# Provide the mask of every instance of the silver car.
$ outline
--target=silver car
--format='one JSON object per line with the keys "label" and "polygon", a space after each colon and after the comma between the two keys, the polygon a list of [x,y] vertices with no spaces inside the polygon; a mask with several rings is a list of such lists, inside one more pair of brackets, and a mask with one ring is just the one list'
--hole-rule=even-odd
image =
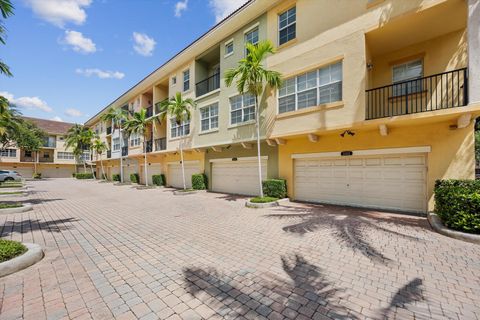
{"label": "silver car", "polygon": [[11,181],[21,181],[22,177],[18,172],[10,170],[0,170],[0,182]]}

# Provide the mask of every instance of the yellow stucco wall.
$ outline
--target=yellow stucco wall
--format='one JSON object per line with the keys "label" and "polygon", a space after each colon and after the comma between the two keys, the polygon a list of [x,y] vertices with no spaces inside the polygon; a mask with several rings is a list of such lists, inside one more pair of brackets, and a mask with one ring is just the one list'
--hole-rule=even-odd
{"label": "yellow stucco wall", "polygon": [[388,136],[381,136],[377,130],[369,131],[356,131],[355,136],[340,137],[338,133],[322,136],[317,143],[312,143],[305,137],[287,140],[287,144],[279,146],[279,176],[286,179],[290,197],[294,198],[294,164],[292,154],[312,153],[341,151],[407,147],[430,146],[431,150],[427,157],[428,161],[427,184],[428,209],[433,210],[433,189],[435,180],[448,178],[467,179],[474,179],[474,147],[473,124],[463,129],[450,130],[448,121],[439,123],[417,126],[391,128]]}

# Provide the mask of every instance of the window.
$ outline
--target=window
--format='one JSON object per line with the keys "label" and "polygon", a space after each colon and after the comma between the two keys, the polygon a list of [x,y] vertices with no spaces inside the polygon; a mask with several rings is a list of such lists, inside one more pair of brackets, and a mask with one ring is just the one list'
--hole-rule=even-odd
{"label": "window", "polygon": [[174,75],[171,79],[171,83],[172,85],[176,85],[177,81],[176,75],[175,77]]}
{"label": "window", "polygon": [[421,59],[393,66],[392,73],[392,81],[395,85],[395,83],[400,83],[393,86],[393,95],[396,96],[404,95],[408,93],[416,93],[422,91],[422,83],[421,79],[423,76],[423,63]]}
{"label": "window", "polygon": [[120,138],[114,138],[113,141],[113,151],[117,151],[120,150]]}
{"label": "window", "polygon": [[279,90],[279,113],[288,112],[331,102],[342,100],[342,63],[339,62],[334,64],[291,78],[285,80],[282,86]]}
{"label": "window", "polygon": [[50,154],[48,153],[44,153],[43,156],[44,159],[49,159],[50,158]]}
{"label": "window", "polygon": [[67,160],[73,160],[74,158],[74,154],[71,152],[59,152],[57,153],[57,157],[58,159]]}
{"label": "window", "polygon": [[255,120],[255,97],[249,94],[245,94],[243,95],[238,95],[231,98],[230,97],[231,117],[230,121],[232,125],[253,120]]}
{"label": "window", "polygon": [[229,55],[233,54],[234,47],[233,42],[233,40],[231,40],[225,43],[225,56],[229,56]]}
{"label": "window", "polygon": [[216,103],[211,105],[204,107],[200,109],[201,119],[201,131],[206,131],[216,129],[218,128],[218,103]]}
{"label": "window", "polygon": [[[245,33],[245,44],[248,43],[250,43],[254,45],[258,44],[259,40],[259,32],[258,27],[255,27],[255,28]],[[247,49],[245,49],[245,53],[247,56],[248,52]]]}
{"label": "window", "polygon": [[56,137],[54,136],[49,136],[44,138],[44,147],[55,148],[56,146]]}
{"label": "window", "polygon": [[16,149],[4,149],[0,150],[0,156],[3,157],[16,157]]}
{"label": "window", "polygon": [[171,121],[171,138],[174,138],[187,135],[190,133],[190,120],[186,120],[179,124],[177,123],[176,118],[172,118]]}
{"label": "window", "polygon": [[84,161],[88,161],[90,157],[90,153],[89,152],[85,152],[80,156],[80,160]]}
{"label": "window", "polygon": [[183,73],[183,91],[185,91],[189,90],[190,86],[190,70],[185,70]]}
{"label": "window", "polygon": [[279,46],[287,42],[296,38],[296,7],[294,7],[284,12],[279,15]]}
{"label": "window", "polygon": [[136,132],[133,132],[130,136],[130,146],[132,147],[139,146],[140,144],[140,134]]}
{"label": "window", "polygon": [[32,152],[30,151],[24,151],[24,156],[27,158],[31,158],[32,156]]}

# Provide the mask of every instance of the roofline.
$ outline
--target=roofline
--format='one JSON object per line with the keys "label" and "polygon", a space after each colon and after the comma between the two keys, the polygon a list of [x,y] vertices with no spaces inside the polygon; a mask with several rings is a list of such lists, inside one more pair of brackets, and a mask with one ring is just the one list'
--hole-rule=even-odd
{"label": "roofline", "polygon": [[249,0],[241,6],[205,32],[184,48],[157,68],[128,89],[114,100],[105,107],[98,112],[93,116],[87,120],[84,124],[85,125],[92,120],[102,113],[113,104],[120,100],[124,96],[137,86],[147,79],[155,73],[164,67],[181,54],[185,51],[193,46],[213,31],[218,28],[222,25],[228,20],[232,17],[240,12],[253,3],[258,0]]}

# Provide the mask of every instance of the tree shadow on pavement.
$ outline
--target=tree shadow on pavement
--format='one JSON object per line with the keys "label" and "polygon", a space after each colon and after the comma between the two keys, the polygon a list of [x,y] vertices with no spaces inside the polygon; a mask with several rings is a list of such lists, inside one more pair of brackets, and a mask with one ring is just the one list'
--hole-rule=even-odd
{"label": "tree shadow on pavement", "polygon": [[46,221],[42,221],[38,219],[28,219],[20,221],[6,221],[1,227],[0,225],[1,230],[0,237],[7,237],[14,233],[19,233],[23,234],[35,231],[56,232],[61,232],[61,231],[70,229],[71,227],[70,223],[71,223],[79,220],[75,218],[67,218],[63,219],[51,220]]}
{"label": "tree shadow on pavement", "polygon": [[424,301],[422,285],[423,285],[423,281],[419,278],[415,278],[397,291],[391,300],[389,306],[381,310],[381,314],[380,317],[386,317],[387,319],[394,318],[397,308],[405,309],[407,305],[415,303],[415,302]]}
{"label": "tree shadow on pavement", "polygon": [[357,319],[355,313],[338,304],[343,290],[338,289],[326,278],[321,269],[305,260],[301,255],[296,254],[289,257],[281,256],[281,264],[284,272],[288,275],[287,279],[271,273],[256,276],[253,272],[246,270],[241,270],[235,274],[222,274],[213,268],[206,269],[198,268],[185,268],[183,272],[188,292],[212,309],[221,317],[234,319],[244,316],[248,318],[280,318],[285,317],[293,319],[300,314],[307,318],[312,318],[316,312],[325,316],[337,319]]}

